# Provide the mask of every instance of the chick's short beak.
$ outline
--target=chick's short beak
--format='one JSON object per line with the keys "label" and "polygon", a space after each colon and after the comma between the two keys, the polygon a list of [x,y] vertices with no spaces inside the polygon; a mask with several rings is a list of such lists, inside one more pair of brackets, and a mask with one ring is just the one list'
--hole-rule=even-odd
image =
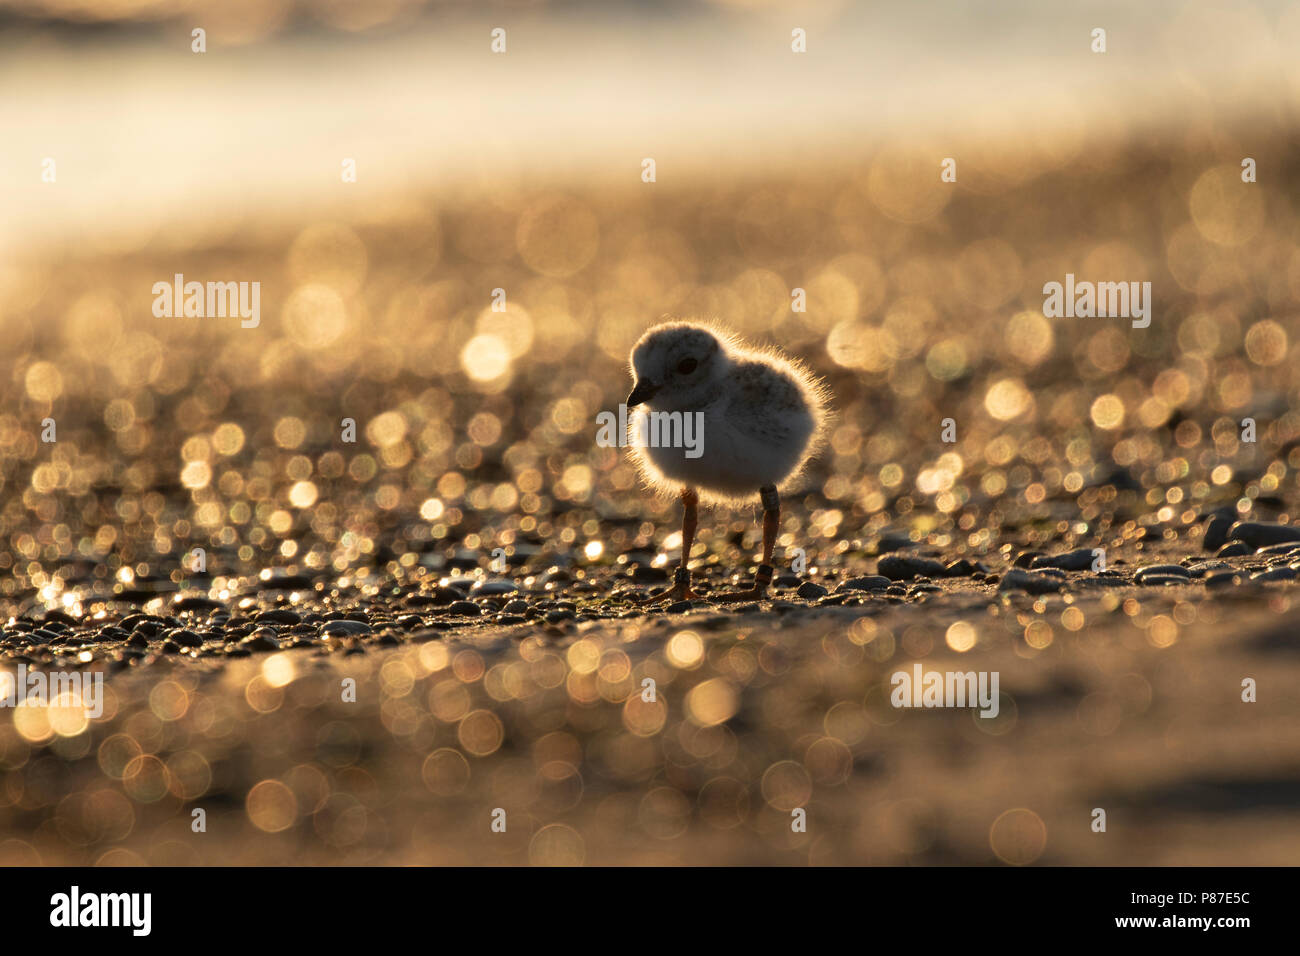
{"label": "chick's short beak", "polygon": [[626,401],[626,407],[631,408],[647,401],[656,394],[660,386],[642,379],[636,382],[632,391],[629,395]]}

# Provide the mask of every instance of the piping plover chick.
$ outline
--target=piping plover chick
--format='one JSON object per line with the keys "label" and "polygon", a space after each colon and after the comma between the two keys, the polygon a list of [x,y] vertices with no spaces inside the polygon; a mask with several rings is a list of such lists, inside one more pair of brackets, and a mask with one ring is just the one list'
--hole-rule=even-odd
{"label": "piping plover chick", "polygon": [[[773,349],[758,350],[745,347],[734,334],[719,328],[684,322],[670,322],[650,328],[633,347],[630,363],[635,385],[625,404],[629,410],[642,403],[649,408],[630,421],[632,455],[646,481],[659,492],[677,492],[683,503],[682,549],[672,588],[644,603],[692,598],[688,565],[697,525],[697,504],[742,504],[757,495],[763,507],[763,550],[753,589],[717,596],[716,600],[757,600],[763,598],[775,572],[771,564],[779,520],[779,488],[789,487],[821,442],[828,416],[828,388],[805,367]],[[686,436],[689,441],[662,441],[665,436]]]}

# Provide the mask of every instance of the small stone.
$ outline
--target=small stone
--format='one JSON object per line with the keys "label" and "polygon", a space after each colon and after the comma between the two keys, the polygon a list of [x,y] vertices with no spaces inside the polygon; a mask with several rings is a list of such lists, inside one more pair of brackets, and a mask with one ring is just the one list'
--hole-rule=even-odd
{"label": "small stone", "polygon": [[554,589],[554,585],[561,585],[573,582],[573,575],[567,570],[557,566],[553,566],[541,575],[538,579],[537,583],[542,587],[548,589]]}
{"label": "small stone", "polygon": [[[687,600],[682,600],[669,605],[665,610],[665,613],[674,614],[678,614],[685,613],[691,610],[693,606],[691,601]],[[567,613],[572,616],[571,612],[550,612],[546,615],[549,622],[552,614],[563,613]]]}
{"label": "small stone", "polygon": [[256,615],[253,620],[258,623],[267,624],[294,625],[300,623],[301,616],[288,608],[275,608],[263,611]]}
{"label": "small stone", "polygon": [[849,580],[840,584],[836,591],[884,591],[890,587],[890,579],[881,575],[866,575]]}
{"label": "small stone", "polygon": [[1084,548],[1071,551],[1056,555],[1041,555],[1033,559],[1029,565],[1033,569],[1052,568],[1067,571],[1085,571],[1092,570],[1095,563],[1100,556],[1094,555],[1093,550]]}
{"label": "small stone", "polygon": [[408,595],[404,600],[405,604],[412,607],[429,606],[447,606],[462,598],[462,594],[455,589],[444,587],[437,587],[429,591]]}
{"label": "small stone", "polygon": [[1061,590],[1065,583],[1060,580],[1043,574],[1033,574],[1018,568],[1011,568],[1002,578],[998,586],[998,591],[1022,590],[1032,594],[1038,594],[1049,593]]}
{"label": "small stone", "polygon": [[1250,575],[1250,580],[1259,582],[1290,581],[1296,580],[1297,576],[1297,571],[1289,567],[1276,567]]}
{"label": "small stone", "polygon": [[906,580],[920,576],[931,577],[942,577],[945,573],[944,566],[939,562],[931,559],[900,555],[889,555],[879,559],[877,563],[878,573],[892,580]]}
{"label": "small stone", "polygon": [[240,641],[240,645],[252,651],[272,651],[281,648],[277,633],[271,627],[261,627],[256,629]]}
{"label": "small stone", "polygon": [[1204,582],[1207,589],[1214,589],[1236,585],[1241,581],[1240,577],[1235,571],[1216,571],[1207,573],[1204,578]]}
{"label": "small stone", "polygon": [[1300,542],[1284,542],[1276,544],[1263,546],[1257,549],[1255,553],[1259,555],[1287,555],[1300,550]]}
{"label": "small stone", "polygon": [[180,646],[193,648],[202,646],[203,642],[203,638],[198,634],[193,631],[186,629],[179,629],[168,632],[167,636],[168,640]]}
{"label": "small stone", "polygon": [[321,637],[334,638],[354,635],[369,634],[373,631],[367,623],[344,619],[329,621],[322,625],[319,631]]}
{"label": "small stone", "polygon": [[1224,514],[1216,514],[1208,521],[1202,543],[1204,550],[1208,552],[1216,551],[1225,544],[1228,539],[1228,533],[1234,523],[1234,518]]}
{"label": "small stone", "polygon": [[1245,542],[1251,549],[1284,542],[1300,542],[1300,526],[1291,526],[1252,522],[1236,522],[1228,532],[1228,540]]}
{"label": "small stone", "polygon": [[1227,543],[1220,548],[1216,553],[1216,557],[1222,558],[1248,555],[1253,552],[1253,548],[1248,544],[1243,541],[1235,540]]}
{"label": "small stone", "polygon": [[797,596],[809,600],[815,600],[825,596],[829,593],[827,589],[813,582],[809,581],[800,585],[796,592]]}
{"label": "small stone", "polygon": [[471,589],[470,594],[486,596],[514,593],[519,591],[519,587],[512,581],[501,579],[485,579],[477,582]]}
{"label": "small stone", "polygon": [[1151,574],[1134,582],[1140,585],[1152,587],[1159,587],[1172,585],[1179,586],[1185,586],[1191,584],[1191,578],[1185,575],[1167,574]]}
{"label": "small stone", "polygon": [[1138,569],[1134,577],[1135,582],[1139,584],[1151,583],[1147,579],[1173,576],[1185,579],[1190,579],[1192,575],[1188,569],[1178,565],[1154,565]]}

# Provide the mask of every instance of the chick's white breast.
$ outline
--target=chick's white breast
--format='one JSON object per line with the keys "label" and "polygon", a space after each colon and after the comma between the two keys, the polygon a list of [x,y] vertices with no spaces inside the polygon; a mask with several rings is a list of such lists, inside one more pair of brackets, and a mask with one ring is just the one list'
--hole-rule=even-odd
{"label": "chick's white breast", "polygon": [[733,368],[710,403],[698,410],[704,413],[703,437],[697,458],[688,456],[690,449],[678,447],[646,447],[633,450],[637,460],[652,481],[688,484],[721,498],[751,497],[761,486],[779,485],[799,470],[805,460],[817,421],[801,387],[785,369],[755,361],[740,361]]}

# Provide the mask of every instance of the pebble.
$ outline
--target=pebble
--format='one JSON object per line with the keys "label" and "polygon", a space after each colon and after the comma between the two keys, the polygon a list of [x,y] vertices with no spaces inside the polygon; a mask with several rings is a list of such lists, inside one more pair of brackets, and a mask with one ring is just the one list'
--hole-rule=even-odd
{"label": "pebble", "polygon": [[1042,555],[1033,559],[1030,564],[1030,568],[1035,569],[1052,568],[1067,571],[1085,571],[1092,570],[1095,562],[1099,556],[1095,556],[1092,549],[1079,549],[1056,555]]}
{"label": "pebble", "polygon": [[1217,513],[1212,516],[1207,524],[1202,543],[1204,550],[1211,552],[1217,551],[1228,539],[1228,533],[1235,521],[1234,517],[1225,514]]}
{"label": "pebble", "polygon": [[255,630],[239,642],[241,646],[254,651],[265,651],[278,650],[280,646],[277,634],[272,628],[262,627]]}
{"label": "pebble", "polygon": [[203,643],[203,638],[198,634],[193,631],[186,629],[178,629],[168,632],[166,636],[169,641],[184,647],[201,647]]}
{"label": "pebble", "polygon": [[938,561],[919,557],[899,555],[889,555],[879,559],[877,563],[878,574],[895,581],[906,580],[919,576],[932,577],[944,577],[946,568]]}
{"label": "pebble", "polygon": [[1258,548],[1255,553],[1261,555],[1269,555],[1273,554],[1286,555],[1300,550],[1300,542],[1284,542],[1276,544],[1268,545]]}
{"label": "pebble", "polygon": [[572,574],[567,570],[557,566],[553,566],[541,575],[537,580],[537,584],[541,587],[547,589],[554,590],[556,585],[571,583],[574,579]]}
{"label": "pebble", "polygon": [[344,619],[339,619],[326,622],[321,626],[319,632],[320,636],[329,638],[373,633],[371,627],[366,623]]}
{"label": "pebble", "polygon": [[1191,578],[1185,575],[1165,574],[1154,574],[1146,576],[1142,579],[1134,582],[1143,586],[1149,586],[1153,587],[1175,585],[1189,585],[1191,582]]}
{"label": "pebble", "polygon": [[1285,542],[1300,542],[1300,526],[1291,526],[1251,522],[1236,522],[1228,532],[1228,539],[1243,542],[1253,548]]}
{"label": "pebble", "polygon": [[800,585],[796,592],[797,596],[809,600],[814,600],[826,596],[829,592],[826,588],[813,582],[809,581]]}
{"label": "pebble", "polygon": [[1205,586],[1209,589],[1215,589],[1235,585],[1240,583],[1240,577],[1235,571],[1213,571],[1206,574],[1204,580]]}
{"label": "pebble", "polygon": [[1282,581],[1289,581],[1297,579],[1297,571],[1290,567],[1277,567],[1255,573],[1250,576],[1250,580],[1263,582]]}
{"label": "pebble", "polygon": [[1134,576],[1135,582],[1139,584],[1153,583],[1147,579],[1173,576],[1183,579],[1190,579],[1192,575],[1188,569],[1178,565],[1166,565],[1149,566],[1138,569]]}
{"label": "pebble", "polygon": [[890,579],[881,575],[868,575],[851,579],[840,584],[836,590],[840,591],[884,591],[890,587]]}
{"label": "pebble", "polygon": [[483,579],[474,584],[470,590],[471,594],[484,596],[508,594],[518,592],[520,589],[518,585],[511,581],[503,579]]}
{"label": "pebble", "polygon": [[1252,553],[1253,549],[1251,546],[1243,541],[1230,541],[1219,549],[1216,553],[1216,557],[1222,558],[1248,555]]}
{"label": "pebble", "polygon": [[626,576],[632,582],[638,584],[655,584],[666,583],[669,578],[668,568],[662,567],[657,567],[646,564],[639,564],[631,569]]}
{"label": "pebble", "polygon": [[1016,568],[1011,568],[1002,578],[998,586],[998,591],[1022,590],[1032,594],[1051,593],[1062,589],[1064,582],[1054,577],[1042,574],[1035,574]]}
{"label": "pebble", "polygon": [[447,606],[462,598],[461,592],[450,588],[439,586],[429,591],[408,595],[405,599],[405,603],[410,607],[429,606]]}
{"label": "pebble", "polygon": [[292,625],[300,623],[302,617],[294,611],[284,608],[276,608],[260,612],[252,619],[258,623]]}

